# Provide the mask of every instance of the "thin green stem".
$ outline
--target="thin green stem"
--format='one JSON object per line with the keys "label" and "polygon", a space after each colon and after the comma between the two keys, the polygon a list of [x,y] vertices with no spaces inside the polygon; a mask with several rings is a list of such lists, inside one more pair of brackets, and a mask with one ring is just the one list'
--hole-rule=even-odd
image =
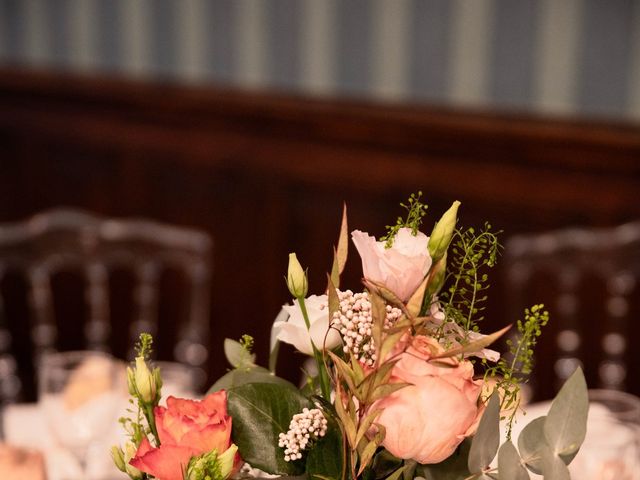
{"label": "thin green stem", "polygon": [[309,337],[313,350],[314,358],[316,362],[320,381],[320,385],[323,397],[328,400],[330,400],[331,389],[328,374],[323,359],[322,355],[314,343],[310,333],[311,326],[306,306],[304,297],[297,297],[305,324],[309,333]]}
{"label": "thin green stem", "polygon": [[160,446],[160,441],[159,436],[157,430],[153,409],[153,405],[149,404],[145,404],[143,408],[144,413],[148,423],[150,429],[156,441],[156,447]]}

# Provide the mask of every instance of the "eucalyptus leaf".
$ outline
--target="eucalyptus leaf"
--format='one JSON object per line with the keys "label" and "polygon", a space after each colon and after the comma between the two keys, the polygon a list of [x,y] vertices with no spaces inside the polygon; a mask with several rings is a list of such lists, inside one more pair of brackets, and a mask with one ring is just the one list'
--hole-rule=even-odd
{"label": "eucalyptus leaf", "polygon": [[491,463],[495,457],[498,450],[500,438],[499,426],[500,408],[500,399],[497,391],[494,391],[490,398],[488,405],[479,423],[477,431],[472,440],[468,460],[468,468],[471,473],[482,473]]}
{"label": "eucalyptus leaf", "polygon": [[548,455],[543,460],[543,472],[545,480],[570,480],[570,474],[568,469],[563,460],[559,457],[555,455]]}
{"label": "eucalyptus leaf", "polygon": [[257,366],[249,369],[235,369],[230,371],[215,382],[209,390],[209,393],[221,390],[228,390],[243,385],[253,383],[270,383],[285,386],[296,391],[298,389],[288,381],[274,375],[268,370],[262,367]]}
{"label": "eucalyptus leaf", "polygon": [[511,441],[507,440],[500,448],[498,454],[498,468],[499,478],[502,480],[529,480],[530,477],[526,469],[523,465],[519,454]]}
{"label": "eucalyptus leaf", "polygon": [[346,469],[345,450],[342,433],[338,424],[331,416],[325,415],[328,421],[328,427],[325,436],[319,439],[315,445],[311,448],[306,460],[306,472],[309,480],[328,478],[331,479],[341,479]]}
{"label": "eucalyptus leaf", "polygon": [[579,367],[565,383],[551,404],[544,426],[544,435],[552,451],[556,455],[566,456],[577,452],[586,437],[586,428],[589,405],[586,382],[582,371]]}
{"label": "eucalyptus leaf", "polygon": [[312,407],[311,402],[295,390],[283,385],[263,383],[252,383],[233,388],[227,392],[227,403],[229,414],[233,418],[232,431],[232,437],[234,442],[238,447],[241,457],[254,467],[271,474],[290,475],[300,475],[305,471],[304,461],[284,462],[284,450],[278,446],[278,437],[280,433],[287,433],[292,416],[306,408]]}
{"label": "eucalyptus leaf", "polygon": [[249,368],[255,366],[255,354],[251,354],[241,343],[232,339],[226,338],[224,341],[224,353],[229,363],[235,368]]}
{"label": "eucalyptus leaf", "polygon": [[553,456],[544,434],[544,425],[547,417],[543,416],[535,419],[526,425],[520,434],[518,440],[518,448],[521,456],[528,469],[537,474],[541,474],[544,467],[544,463],[543,459]]}

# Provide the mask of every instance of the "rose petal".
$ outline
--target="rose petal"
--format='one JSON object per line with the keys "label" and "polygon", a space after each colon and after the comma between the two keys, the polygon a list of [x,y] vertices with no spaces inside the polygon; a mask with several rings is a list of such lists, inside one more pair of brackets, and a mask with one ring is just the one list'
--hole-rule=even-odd
{"label": "rose petal", "polygon": [[172,445],[162,445],[158,448],[152,449],[142,456],[136,456],[130,461],[130,465],[161,480],[183,480],[183,471],[187,466],[191,457],[200,453],[191,448]]}

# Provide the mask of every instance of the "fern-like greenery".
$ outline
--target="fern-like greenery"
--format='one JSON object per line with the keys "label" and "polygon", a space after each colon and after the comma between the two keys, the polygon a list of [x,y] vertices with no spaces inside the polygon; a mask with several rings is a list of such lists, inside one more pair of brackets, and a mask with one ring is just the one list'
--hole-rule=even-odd
{"label": "fern-like greenery", "polygon": [[413,193],[410,196],[406,204],[400,202],[400,206],[404,208],[407,212],[406,218],[398,217],[395,225],[386,225],[387,234],[381,237],[380,240],[385,242],[385,248],[391,248],[398,232],[402,228],[411,228],[413,236],[417,235],[421,225],[423,217],[426,215],[427,205],[421,202],[422,192],[421,190],[417,194]]}
{"label": "fern-like greenery", "polygon": [[491,224],[485,223],[483,229],[478,232],[472,227],[465,230],[456,230],[449,251],[449,272],[445,281],[450,286],[441,295],[446,316],[449,321],[453,321],[466,331],[479,331],[478,323],[484,318],[482,314],[487,296],[485,292],[489,288],[487,269],[493,267],[496,263],[501,247],[497,236],[500,232],[491,232]]}
{"label": "fern-like greenery", "polygon": [[517,329],[518,333],[516,339],[507,339],[506,343],[509,349],[509,355],[501,357],[495,365],[489,366],[484,359],[483,363],[487,368],[485,372],[485,379],[493,376],[496,380],[496,386],[501,392],[501,410],[510,412],[507,418],[507,438],[510,438],[513,420],[519,406],[521,385],[527,382],[533,367],[534,353],[534,348],[543,328],[549,322],[549,313],[545,310],[543,304],[533,305],[530,309],[525,309],[524,320],[517,320]]}

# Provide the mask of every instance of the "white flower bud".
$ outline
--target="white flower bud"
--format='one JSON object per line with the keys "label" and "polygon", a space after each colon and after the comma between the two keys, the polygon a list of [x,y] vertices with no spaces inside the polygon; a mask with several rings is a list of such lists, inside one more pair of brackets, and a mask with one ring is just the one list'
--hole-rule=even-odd
{"label": "white flower bud", "polygon": [[296,253],[289,253],[289,260],[287,278],[287,285],[290,292],[295,298],[302,298],[306,297],[308,290],[308,283],[306,274],[297,258]]}
{"label": "white flower bud", "polygon": [[158,376],[151,372],[147,366],[145,359],[142,357],[136,357],[135,362],[135,367],[134,376],[136,389],[141,400],[146,403],[154,403],[156,399],[157,389],[156,381]]}

